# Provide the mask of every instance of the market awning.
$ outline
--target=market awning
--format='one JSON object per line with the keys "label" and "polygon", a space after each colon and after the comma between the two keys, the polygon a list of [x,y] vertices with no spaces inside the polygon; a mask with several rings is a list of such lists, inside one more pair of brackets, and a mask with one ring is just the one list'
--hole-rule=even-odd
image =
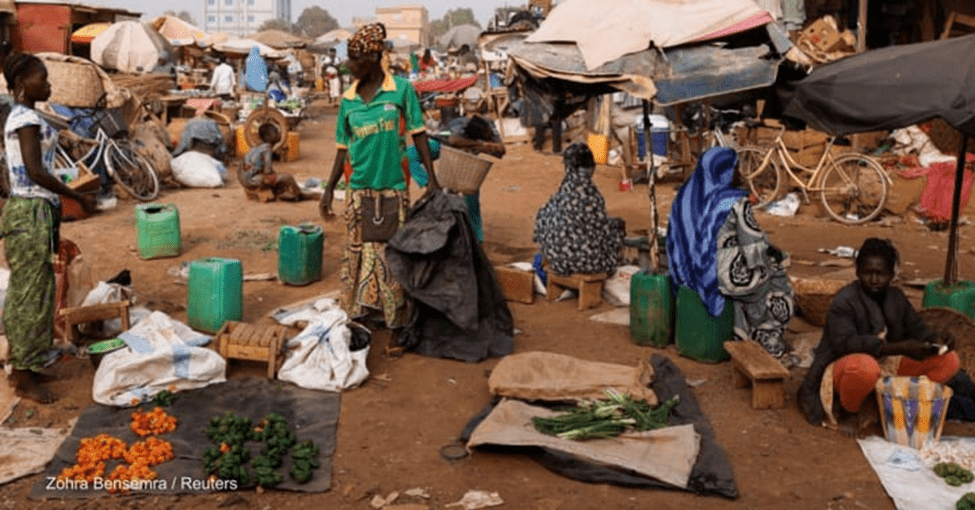
{"label": "market awning", "polygon": [[99,22],[86,25],[73,32],[71,36],[71,42],[77,44],[90,44],[95,37],[105,31],[113,23],[107,22]]}
{"label": "market awning", "polygon": [[449,80],[431,80],[416,82],[412,84],[417,93],[428,93],[432,92],[441,93],[448,93],[460,91],[474,85],[478,81],[478,76],[474,76]]}
{"label": "market awning", "polygon": [[522,43],[508,43],[508,53],[517,64],[536,78],[555,78],[583,84],[604,84],[644,99],[652,99],[658,104],[667,105],[707,98],[771,85],[775,80],[780,59],[770,57],[773,53],[768,44],[739,48],[728,48],[720,45],[704,44],[662,50],[650,49],[626,55],[588,71],[581,52],[574,43]]}

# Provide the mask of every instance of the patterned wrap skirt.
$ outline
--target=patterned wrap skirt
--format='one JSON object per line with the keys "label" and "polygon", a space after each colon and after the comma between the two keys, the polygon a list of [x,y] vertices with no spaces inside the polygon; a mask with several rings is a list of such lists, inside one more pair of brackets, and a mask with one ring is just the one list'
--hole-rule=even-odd
{"label": "patterned wrap skirt", "polygon": [[58,209],[45,199],[12,197],[5,204],[0,225],[5,241],[5,253],[11,272],[3,313],[3,321],[10,347],[10,358],[13,369],[38,371],[44,368],[47,352],[52,347],[55,304],[55,275],[53,261],[58,252],[56,248],[60,218]]}
{"label": "patterned wrap skirt", "polygon": [[362,197],[367,196],[396,197],[400,198],[399,221],[400,228],[405,222],[409,211],[410,203],[408,190],[383,190],[359,189],[347,191],[345,219],[347,223],[346,243],[341,266],[340,278],[344,285],[341,300],[342,308],[353,318],[360,318],[372,311],[381,312],[387,327],[394,328],[405,326],[410,314],[409,302],[401,286],[393,277],[386,263],[384,253],[386,242],[361,242],[360,220],[362,213]]}

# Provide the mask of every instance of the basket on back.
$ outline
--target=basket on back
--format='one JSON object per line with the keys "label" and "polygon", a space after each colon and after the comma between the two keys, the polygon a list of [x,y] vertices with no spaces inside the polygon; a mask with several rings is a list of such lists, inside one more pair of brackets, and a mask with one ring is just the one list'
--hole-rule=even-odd
{"label": "basket on back", "polygon": [[473,155],[463,151],[446,145],[442,145],[439,159],[435,167],[438,182],[442,188],[465,194],[476,194],[493,164],[491,160],[479,155]]}

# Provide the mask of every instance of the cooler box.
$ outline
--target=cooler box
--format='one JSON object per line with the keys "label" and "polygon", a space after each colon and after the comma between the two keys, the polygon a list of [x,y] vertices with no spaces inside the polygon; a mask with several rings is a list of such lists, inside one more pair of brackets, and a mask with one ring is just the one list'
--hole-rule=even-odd
{"label": "cooler box", "polygon": [[658,156],[667,156],[668,152],[667,148],[668,144],[668,140],[670,133],[670,122],[664,115],[650,115],[651,127],[651,147],[652,153]]}

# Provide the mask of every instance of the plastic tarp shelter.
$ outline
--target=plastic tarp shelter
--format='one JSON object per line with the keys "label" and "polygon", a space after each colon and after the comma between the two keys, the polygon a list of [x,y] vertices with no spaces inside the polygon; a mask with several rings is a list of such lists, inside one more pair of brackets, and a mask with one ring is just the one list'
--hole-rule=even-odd
{"label": "plastic tarp shelter", "polygon": [[168,15],[164,15],[158,17],[150,23],[151,25],[174,46],[184,46],[195,44],[201,47],[209,46],[211,43],[210,37],[200,28],[177,17]]}
{"label": "plastic tarp shelter", "polygon": [[586,70],[592,71],[627,54],[642,51],[651,46],[665,48],[712,39],[754,28],[773,21],[771,15],[751,0],[686,0],[682,1],[664,0],[567,0],[558,4],[538,29],[528,37],[527,42],[574,42],[583,56]]}

